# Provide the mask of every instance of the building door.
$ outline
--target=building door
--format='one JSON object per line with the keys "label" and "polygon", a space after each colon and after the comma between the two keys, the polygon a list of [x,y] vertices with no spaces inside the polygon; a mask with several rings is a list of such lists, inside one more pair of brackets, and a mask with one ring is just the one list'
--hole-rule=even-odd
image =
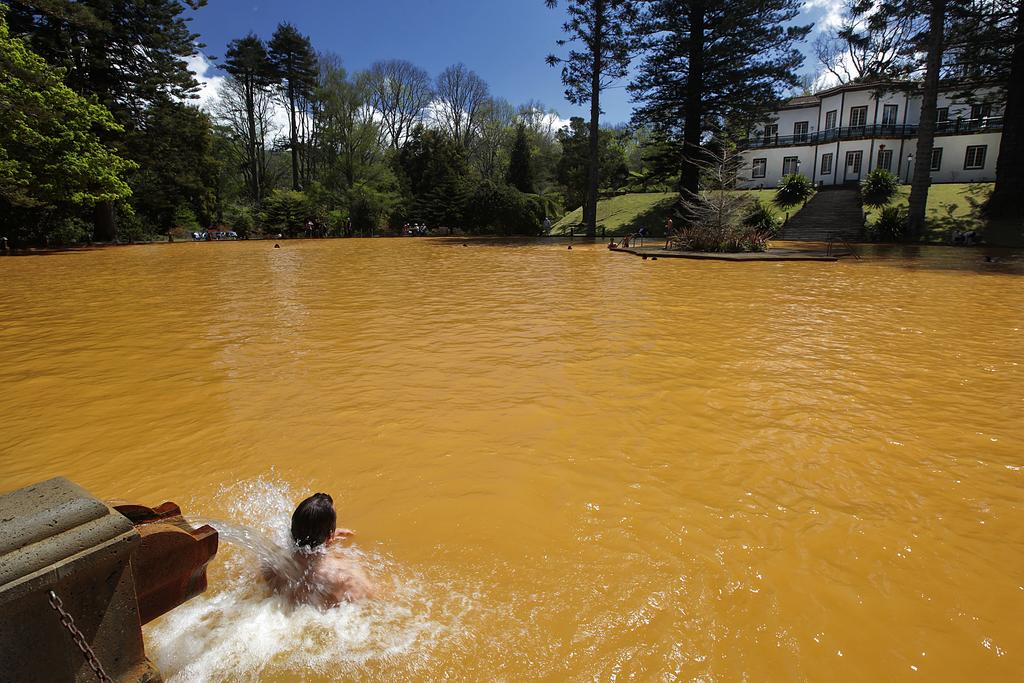
{"label": "building door", "polygon": [[862,151],[848,151],[846,154],[846,166],[844,178],[844,182],[852,182],[859,181],[861,176],[862,156]]}

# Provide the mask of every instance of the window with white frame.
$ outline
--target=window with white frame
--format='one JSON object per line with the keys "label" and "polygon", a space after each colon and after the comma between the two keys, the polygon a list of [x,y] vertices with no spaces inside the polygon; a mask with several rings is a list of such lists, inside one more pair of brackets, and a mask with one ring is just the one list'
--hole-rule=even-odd
{"label": "window with white frame", "polygon": [[821,162],[821,166],[820,175],[831,175],[832,171],[833,161],[833,153],[827,153],[822,155]]}
{"label": "window with white frame", "polygon": [[765,141],[770,141],[777,137],[778,133],[778,124],[765,124],[763,131],[763,136]]}
{"label": "window with white frame", "polygon": [[836,128],[837,111],[833,110],[826,113],[825,122],[825,129],[829,130]]}
{"label": "window with white frame", "polygon": [[966,147],[964,170],[972,170],[983,169],[985,164],[987,145],[976,145]]}
{"label": "window with white frame", "polygon": [[897,125],[898,113],[898,105],[892,104],[885,104],[883,108],[882,125],[892,127]]}
{"label": "window with white frame", "polygon": [[798,172],[799,160],[797,156],[791,156],[783,158],[783,167],[782,171],[783,175],[790,175]]}
{"label": "window with white frame", "polygon": [[754,158],[752,161],[752,178],[765,178],[766,174],[767,158]]}
{"label": "window with white frame", "polygon": [[856,107],[851,107],[850,116],[850,127],[862,127],[866,125],[867,106],[860,106]]}
{"label": "window with white frame", "polygon": [[807,140],[808,127],[809,123],[806,121],[794,122],[794,129],[793,133],[795,142],[806,142]]}
{"label": "window with white frame", "polygon": [[941,167],[942,155],[942,147],[937,147],[932,150],[930,170],[933,171],[940,171]]}
{"label": "window with white frame", "polygon": [[949,107],[941,107],[937,109],[937,123],[944,123],[949,121]]}
{"label": "window with white frame", "polygon": [[892,170],[893,151],[890,149],[879,149],[876,168],[883,169],[888,171]]}

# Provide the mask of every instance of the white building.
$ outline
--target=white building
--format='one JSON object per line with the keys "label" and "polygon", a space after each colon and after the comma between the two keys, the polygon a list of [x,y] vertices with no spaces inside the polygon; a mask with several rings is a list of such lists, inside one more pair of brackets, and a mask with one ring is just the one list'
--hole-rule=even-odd
{"label": "white building", "polygon": [[[921,99],[917,83],[900,82],[842,85],[814,95],[793,98],[772,114],[768,123],[757,127],[740,147],[743,164],[738,185],[745,188],[776,187],[782,176],[799,171],[817,184],[838,185],[857,182],[875,168],[884,168],[896,174],[902,183],[908,183],[914,167]],[[1002,127],[1002,104],[969,103],[957,98],[958,90],[940,91],[938,99],[938,120],[932,157],[929,161],[933,183],[994,181]],[[989,88],[976,90],[976,100],[991,100],[995,90]]]}

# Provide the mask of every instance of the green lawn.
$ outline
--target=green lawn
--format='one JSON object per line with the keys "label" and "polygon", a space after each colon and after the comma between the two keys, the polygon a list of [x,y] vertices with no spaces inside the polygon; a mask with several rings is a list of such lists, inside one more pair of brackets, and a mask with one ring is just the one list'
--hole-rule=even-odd
{"label": "green lawn", "polygon": [[[620,236],[637,232],[642,227],[646,227],[649,235],[662,235],[665,222],[678,195],[674,193],[630,193],[598,201],[597,217],[598,235],[604,227],[606,236]],[[552,227],[551,234],[568,234],[571,228],[579,225],[582,219],[582,207],[567,214]],[[774,196],[776,190],[770,189],[744,190],[737,191],[769,203]],[[776,214],[783,218],[783,212],[775,208]]]}
{"label": "green lawn", "polygon": [[[950,242],[953,230],[984,230],[985,222],[980,216],[979,207],[987,198],[993,187],[993,183],[946,183],[932,185],[929,189],[926,219],[929,233],[926,237],[927,241]],[[910,185],[901,185],[896,198],[892,203],[893,206],[907,207],[910,191]],[[879,209],[865,207],[869,225],[878,217]]]}

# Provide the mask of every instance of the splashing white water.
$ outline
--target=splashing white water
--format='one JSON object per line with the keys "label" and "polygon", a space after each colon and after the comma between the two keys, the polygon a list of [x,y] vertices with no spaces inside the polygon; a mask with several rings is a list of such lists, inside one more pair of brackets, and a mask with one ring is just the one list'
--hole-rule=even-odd
{"label": "splashing white water", "polygon": [[288,675],[289,679],[321,676],[333,680],[383,669],[399,669],[411,674],[425,666],[433,649],[443,639],[456,636],[461,618],[470,607],[469,599],[452,592],[448,586],[433,586],[380,553],[349,548],[344,551],[363,565],[381,590],[379,599],[324,609],[292,605],[271,593],[261,579],[260,562],[287,560],[288,527],[294,496],[288,484],[259,479],[224,488],[217,497],[233,501],[228,517],[246,522],[211,522],[223,529],[221,538],[246,548],[238,553],[222,546],[215,563],[223,560],[226,579],[212,583],[205,594],[182,605],[146,629],[148,653],[169,682],[224,680],[257,680],[264,674]]}

